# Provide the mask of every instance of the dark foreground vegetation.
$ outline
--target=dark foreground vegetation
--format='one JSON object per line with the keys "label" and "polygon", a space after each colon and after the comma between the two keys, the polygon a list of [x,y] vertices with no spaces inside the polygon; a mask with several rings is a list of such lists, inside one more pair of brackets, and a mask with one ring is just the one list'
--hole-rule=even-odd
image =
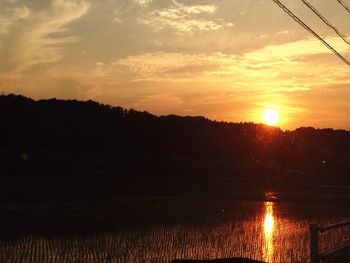
{"label": "dark foreground vegetation", "polygon": [[212,121],[202,117],[156,116],[146,112],[142,112],[104,105],[92,101],[60,100],[55,99],[35,101],[21,96],[11,95],[2,95],[0,99],[1,126],[0,133],[0,169],[2,177],[16,175],[54,177],[89,175],[94,177],[106,175],[117,176],[160,176],[164,177],[175,176],[181,180],[186,180],[191,177],[213,177],[218,179],[249,178],[268,180],[322,180],[323,177],[348,179],[350,170],[350,132],[342,130],[302,128],[292,131],[283,131],[277,128],[251,123],[232,123]]}

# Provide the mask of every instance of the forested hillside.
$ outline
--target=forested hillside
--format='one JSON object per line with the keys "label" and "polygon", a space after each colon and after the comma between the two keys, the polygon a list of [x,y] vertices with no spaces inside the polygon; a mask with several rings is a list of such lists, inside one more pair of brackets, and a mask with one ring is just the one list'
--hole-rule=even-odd
{"label": "forested hillside", "polygon": [[0,170],[2,176],[24,175],[29,176],[96,176],[100,175],[119,176],[211,176],[225,178],[251,176],[276,176],[280,177],[300,175],[305,176],[348,176],[350,171],[350,132],[341,130],[305,128],[289,131],[254,123],[232,123],[212,121],[203,117],[155,116],[149,113],[103,105],[92,101],[60,100],[54,99],[37,101],[17,95],[1,95],[0,100],[1,128],[0,133]]}

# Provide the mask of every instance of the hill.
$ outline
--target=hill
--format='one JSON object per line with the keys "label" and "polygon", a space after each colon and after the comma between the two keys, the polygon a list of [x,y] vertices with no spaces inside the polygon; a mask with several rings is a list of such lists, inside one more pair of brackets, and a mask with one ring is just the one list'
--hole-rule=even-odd
{"label": "hill", "polygon": [[291,131],[282,131],[281,129],[253,123],[232,123],[212,121],[203,117],[156,116],[149,113],[109,106],[92,101],[60,100],[54,99],[37,101],[21,96],[11,94],[0,96],[1,127],[0,132],[0,164],[1,176],[43,176],[48,177],[101,175],[118,176],[145,176],[156,175],[164,177],[169,176],[239,178],[255,176],[260,178],[313,177],[347,177],[350,170],[350,131],[305,127]]}

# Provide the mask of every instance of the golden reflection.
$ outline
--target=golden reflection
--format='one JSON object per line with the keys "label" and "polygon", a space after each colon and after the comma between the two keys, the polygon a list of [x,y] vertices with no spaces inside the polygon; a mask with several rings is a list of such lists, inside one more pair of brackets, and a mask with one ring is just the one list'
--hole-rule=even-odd
{"label": "golden reflection", "polygon": [[273,207],[273,203],[271,202],[265,202],[265,213],[263,229],[264,233],[264,260],[268,262],[272,262],[273,248],[273,240],[274,224]]}

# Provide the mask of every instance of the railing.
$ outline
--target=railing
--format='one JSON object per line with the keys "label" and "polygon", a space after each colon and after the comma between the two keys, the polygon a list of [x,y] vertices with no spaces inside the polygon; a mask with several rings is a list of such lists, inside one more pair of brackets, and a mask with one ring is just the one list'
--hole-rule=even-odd
{"label": "railing", "polygon": [[322,260],[328,257],[336,254],[346,249],[350,248],[350,245],[346,245],[324,252],[320,254],[319,251],[318,233],[321,232],[321,233],[332,229],[341,227],[346,225],[350,225],[350,220],[347,221],[344,221],[339,223],[327,225],[328,226],[320,226],[316,223],[311,223],[309,226],[310,231],[311,249],[310,260],[311,258],[311,263],[319,263],[321,259]]}

